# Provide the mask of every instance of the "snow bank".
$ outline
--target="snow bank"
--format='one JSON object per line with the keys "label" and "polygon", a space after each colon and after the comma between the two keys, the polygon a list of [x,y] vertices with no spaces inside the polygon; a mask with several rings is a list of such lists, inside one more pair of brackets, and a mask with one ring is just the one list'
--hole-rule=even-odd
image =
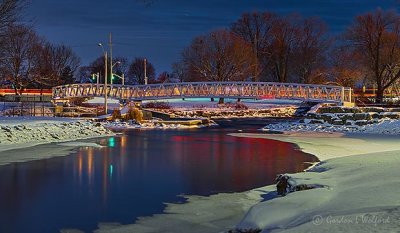
{"label": "snow bank", "polygon": [[5,151],[7,150],[28,147],[39,144],[55,142],[62,142],[88,138],[112,135],[114,134],[101,124],[88,121],[75,120],[66,118],[32,118],[14,117],[10,118],[4,117],[0,119],[0,151]]}
{"label": "snow bank", "polygon": [[315,154],[323,160],[333,158],[323,162],[306,172],[291,175],[296,183],[322,187],[315,189],[291,193],[284,197],[277,197],[274,186],[265,187],[252,192],[262,192],[271,199],[253,206],[236,228],[243,229],[261,229],[265,232],[322,232],[326,231],[337,232],[389,232],[394,231],[400,227],[399,217],[400,213],[398,194],[398,168],[400,164],[400,137],[344,137],[340,135],[314,137],[315,133],[304,136],[300,133],[288,135],[242,134],[234,134],[233,136],[275,139],[298,144],[304,151]]}
{"label": "snow bank", "polygon": [[300,112],[298,106],[290,106],[270,107],[255,109],[236,109],[230,105],[225,105],[224,107],[216,108],[202,108],[198,109],[188,108],[158,109],[154,109],[154,110],[165,113],[171,115],[175,117],[188,118],[203,118],[216,119],[239,118],[248,117],[255,118],[278,117],[291,117],[296,115]]}
{"label": "snow bank", "polygon": [[242,217],[250,207],[260,201],[260,196],[249,193],[218,194],[210,197],[196,196],[187,196],[187,203],[183,204],[168,204],[163,214],[160,214],[149,217],[139,218],[135,224],[121,225],[118,223],[100,223],[99,228],[95,233],[126,233],[130,232],[141,233],[173,233],[182,232],[201,233],[226,232],[234,226]]}
{"label": "snow bank", "polygon": [[392,119],[382,119],[373,124],[359,125],[338,125],[330,124],[326,122],[322,123],[313,123],[307,120],[303,123],[299,122],[292,122],[267,125],[261,130],[266,131],[277,131],[300,132],[304,131],[307,132],[332,132],[355,133],[382,134],[383,135],[400,135],[400,120]]}
{"label": "snow bank", "polygon": [[107,128],[113,130],[135,129],[192,129],[208,127],[213,126],[217,126],[217,124],[212,121],[206,124],[198,124],[186,125],[175,123],[177,124],[171,123],[173,124],[166,124],[161,121],[155,120],[151,120],[140,124],[127,122],[109,122],[103,126]]}

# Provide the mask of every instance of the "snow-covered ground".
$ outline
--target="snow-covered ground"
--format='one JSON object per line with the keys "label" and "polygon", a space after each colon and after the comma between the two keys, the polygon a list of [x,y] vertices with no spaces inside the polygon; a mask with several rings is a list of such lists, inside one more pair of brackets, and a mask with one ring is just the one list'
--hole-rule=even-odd
{"label": "snow-covered ground", "polygon": [[378,121],[374,124],[362,125],[335,125],[327,123],[319,124],[310,124],[309,120],[304,123],[296,122],[285,123],[273,124],[267,126],[262,129],[264,131],[271,131],[294,132],[328,132],[361,133],[375,134],[390,135],[400,135],[400,120],[388,119],[383,119]]}
{"label": "snow-covered ground", "polygon": [[[96,137],[108,136],[114,134],[103,126],[103,124],[87,121],[75,119],[63,118],[37,117],[0,117],[0,164],[3,164],[7,162],[13,162],[13,157],[5,155],[10,153],[5,151],[7,151],[24,148],[46,143],[59,142],[74,141],[80,139],[86,139]],[[42,153],[36,153],[37,158],[34,157],[33,154],[26,154],[30,159],[42,159]],[[15,161],[25,161],[23,156],[18,155]],[[68,144],[64,144],[64,146],[74,146],[70,143]]]}
{"label": "snow-covered ground", "polygon": [[306,172],[290,175],[297,184],[317,185],[323,188],[319,188],[291,193],[284,197],[277,197],[273,186],[266,187],[252,191],[263,193],[271,198],[252,207],[236,228],[243,229],[263,229],[263,232],[396,232],[400,227],[400,206],[398,179],[400,160],[400,137],[394,136],[389,137],[371,136],[344,137],[337,134],[338,137],[326,137],[322,136],[315,137],[315,133],[303,135],[299,134],[287,135],[239,134],[233,136],[248,137],[271,138],[298,144],[303,151],[317,155],[323,162]]}

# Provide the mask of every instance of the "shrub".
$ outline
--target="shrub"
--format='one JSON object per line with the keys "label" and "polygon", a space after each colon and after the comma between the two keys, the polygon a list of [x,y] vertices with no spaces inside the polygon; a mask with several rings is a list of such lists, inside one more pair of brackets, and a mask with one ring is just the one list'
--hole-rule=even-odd
{"label": "shrub", "polygon": [[234,105],[235,110],[247,110],[248,108],[246,105],[240,102],[237,102],[235,106]]}
{"label": "shrub", "polygon": [[126,113],[125,119],[126,121],[130,120],[134,120],[139,123],[143,121],[143,114],[141,110],[135,107],[130,107],[128,110],[127,115]]}
{"label": "shrub", "polygon": [[112,115],[112,120],[121,119],[121,113],[120,109],[114,109]]}
{"label": "shrub", "polygon": [[240,102],[237,102],[233,103],[227,103],[223,105],[222,106],[235,109],[236,110],[248,110],[248,107],[244,104]]}
{"label": "shrub", "polygon": [[143,106],[143,108],[163,109],[171,109],[171,106],[166,102],[151,102],[147,103],[141,106]]}

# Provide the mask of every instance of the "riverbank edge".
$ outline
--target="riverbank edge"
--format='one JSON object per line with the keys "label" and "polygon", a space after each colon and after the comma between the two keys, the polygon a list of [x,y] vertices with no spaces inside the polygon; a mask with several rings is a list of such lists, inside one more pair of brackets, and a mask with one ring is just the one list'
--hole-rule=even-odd
{"label": "riverbank edge", "polygon": [[[60,119],[44,118],[22,118],[1,118],[0,125],[0,137],[3,141],[0,145],[0,165],[5,165],[17,162],[24,162],[68,155],[75,149],[83,146],[102,147],[92,142],[84,142],[84,140],[114,136],[117,134],[105,128],[102,124],[90,121],[65,118]],[[54,144],[58,146],[51,146]]]}
{"label": "riverbank edge", "polygon": [[[295,211],[299,211],[299,207],[294,203],[285,203],[284,198],[277,198],[275,185],[270,185],[239,193],[222,193],[206,197],[200,196],[185,196],[187,203],[181,204],[176,204],[166,203],[166,207],[163,213],[147,217],[139,218],[135,223],[125,225],[101,223],[95,233],[147,232],[185,232],[186,229],[192,232],[226,232],[232,229],[265,229],[269,227],[264,224],[252,220],[252,217],[255,208],[258,216],[260,209],[264,212],[270,213],[274,215],[279,209],[269,210],[258,206],[273,201],[279,200],[283,203],[282,208],[287,208]],[[302,151],[316,156],[322,161],[316,166],[312,166],[308,169],[313,169],[322,164],[328,167],[330,166],[330,160],[335,161],[339,161],[345,157],[351,157],[370,153],[383,154],[387,152],[400,151],[400,145],[392,141],[385,142],[386,138],[377,141],[370,135],[349,135],[338,133],[320,133],[310,132],[303,135],[299,134],[293,135],[288,134],[284,135],[275,135],[259,133],[253,134],[240,133],[228,134],[232,136],[241,137],[263,138],[282,141],[292,143],[299,147]],[[290,174],[294,177],[304,174],[311,174],[311,172],[299,172],[301,173]],[[320,190],[316,189],[296,193],[307,193]],[[318,173],[313,173],[317,175],[308,181],[312,183],[313,179],[318,179]],[[296,217],[302,216],[301,210]],[[309,227],[303,232],[310,232]],[[382,143],[381,148],[376,145]],[[334,149],[329,151],[327,148]]]}

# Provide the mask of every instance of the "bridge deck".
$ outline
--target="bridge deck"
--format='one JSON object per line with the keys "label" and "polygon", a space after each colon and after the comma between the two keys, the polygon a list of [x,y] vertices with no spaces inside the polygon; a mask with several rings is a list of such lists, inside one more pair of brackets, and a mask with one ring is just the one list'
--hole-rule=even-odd
{"label": "bridge deck", "polygon": [[338,86],[285,83],[255,82],[196,82],[194,83],[175,83],[142,85],[108,85],[106,90],[104,84],[76,84],[54,87],[53,90],[53,99],[80,97],[100,97],[104,96],[106,91],[108,96],[116,99],[135,100],[150,100],[174,98],[195,98],[199,97],[210,98],[259,98],[265,96],[271,98],[275,98],[298,99],[307,101],[330,102],[334,102],[342,104],[346,102],[352,102],[352,89]]}

